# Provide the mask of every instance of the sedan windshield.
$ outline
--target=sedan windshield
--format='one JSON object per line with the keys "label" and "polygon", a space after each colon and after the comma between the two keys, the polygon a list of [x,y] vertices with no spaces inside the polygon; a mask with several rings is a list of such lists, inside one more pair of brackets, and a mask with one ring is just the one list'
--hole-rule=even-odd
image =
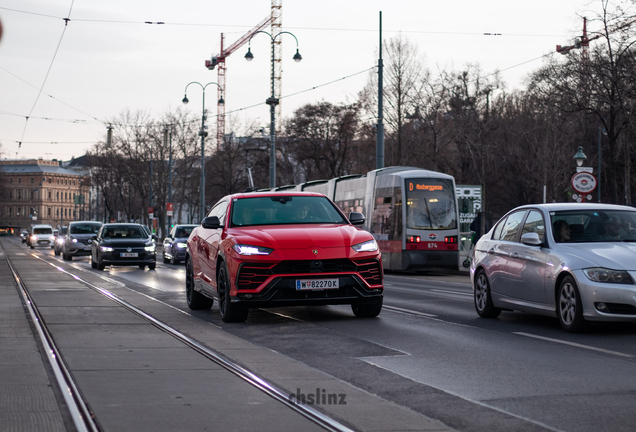
{"label": "sedan windshield", "polygon": [[136,226],[110,226],[104,227],[103,234],[103,238],[148,238],[146,231],[140,226]]}
{"label": "sedan windshield", "polygon": [[636,241],[636,211],[559,211],[550,213],[554,240],[558,243],[571,242],[593,242]]}
{"label": "sedan windshield", "polygon": [[348,223],[334,206],[326,197],[314,196],[284,196],[244,198],[235,199],[232,206],[231,222],[233,227],[280,224],[303,224],[320,223],[341,224]]}

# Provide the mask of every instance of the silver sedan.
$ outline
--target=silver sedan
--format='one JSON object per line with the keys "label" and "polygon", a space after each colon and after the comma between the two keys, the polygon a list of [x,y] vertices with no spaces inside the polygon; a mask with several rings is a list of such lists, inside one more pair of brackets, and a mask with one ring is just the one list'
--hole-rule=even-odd
{"label": "silver sedan", "polygon": [[477,242],[471,264],[471,276],[476,311],[483,318],[496,318],[504,310],[514,310],[558,317],[563,328],[570,333],[588,330],[590,321],[613,321],[636,322],[636,208],[606,204],[576,203],[553,203],[521,206],[511,211],[498,221],[490,231]]}

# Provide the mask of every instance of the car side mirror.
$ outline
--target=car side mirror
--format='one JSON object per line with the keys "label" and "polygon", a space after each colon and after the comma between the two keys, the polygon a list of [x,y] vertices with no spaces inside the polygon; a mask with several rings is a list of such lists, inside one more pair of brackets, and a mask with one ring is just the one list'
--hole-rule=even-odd
{"label": "car side mirror", "polygon": [[537,232],[530,232],[526,233],[521,236],[521,243],[522,243],[529,246],[539,246],[543,244],[543,242],[540,238]]}
{"label": "car side mirror", "polygon": [[360,225],[364,224],[365,220],[365,216],[361,213],[357,212],[351,212],[349,215],[349,220],[351,224],[356,225]]}
{"label": "car side mirror", "polygon": [[208,229],[216,229],[221,228],[223,227],[220,222],[218,216],[212,216],[204,218],[201,224],[203,228]]}
{"label": "car side mirror", "polygon": [[154,241],[157,241],[158,239],[157,235],[153,234],[151,236]]}

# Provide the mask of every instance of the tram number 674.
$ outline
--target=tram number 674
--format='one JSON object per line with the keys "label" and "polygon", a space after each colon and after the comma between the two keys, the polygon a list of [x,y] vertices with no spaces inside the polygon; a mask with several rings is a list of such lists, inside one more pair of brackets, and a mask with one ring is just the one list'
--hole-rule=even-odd
{"label": "tram number 674", "polygon": [[428,248],[430,249],[434,249],[438,247],[437,244],[438,243],[428,243]]}

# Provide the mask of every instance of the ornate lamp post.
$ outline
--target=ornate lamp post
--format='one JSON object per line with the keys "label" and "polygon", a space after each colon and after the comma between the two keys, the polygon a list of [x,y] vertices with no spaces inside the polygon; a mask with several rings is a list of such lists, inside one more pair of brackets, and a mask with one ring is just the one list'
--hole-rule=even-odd
{"label": "ornate lamp post", "polygon": [[298,50],[298,41],[295,35],[286,31],[281,32],[273,36],[269,33],[265,31],[258,31],[251,36],[248,42],[248,51],[245,55],[246,61],[251,61],[254,57],[251,51],[251,40],[256,34],[261,33],[267,34],[271,39],[272,44],[271,59],[271,96],[266,100],[266,104],[270,105],[270,161],[270,188],[276,188],[276,154],[275,137],[276,133],[275,128],[275,108],[279,101],[275,95],[275,39],[284,34],[290,34],[296,40],[297,48],[296,54],[292,57],[295,62],[299,62],[303,59]]}
{"label": "ornate lamp post", "polygon": [[[202,99],[202,119],[201,128],[198,135],[201,136],[201,167],[200,190],[200,221],[204,220],[205,214],[205,157],[204,142],[205,138],[208,134],[205,128],[206,113],[205,106],[205,90],[209,84],[213,84],[221,88],[219,84],[214,82],[210,82],[204,85],[198,82],[191,82],[186,86],[184,98],[183,98],[182,102],[187,105],[189,101],[187,97],[187,88],[192,84],[198,84],[202,89],[203,96]],[[222,95],[218,102],[219,106],[225,104]]]}

